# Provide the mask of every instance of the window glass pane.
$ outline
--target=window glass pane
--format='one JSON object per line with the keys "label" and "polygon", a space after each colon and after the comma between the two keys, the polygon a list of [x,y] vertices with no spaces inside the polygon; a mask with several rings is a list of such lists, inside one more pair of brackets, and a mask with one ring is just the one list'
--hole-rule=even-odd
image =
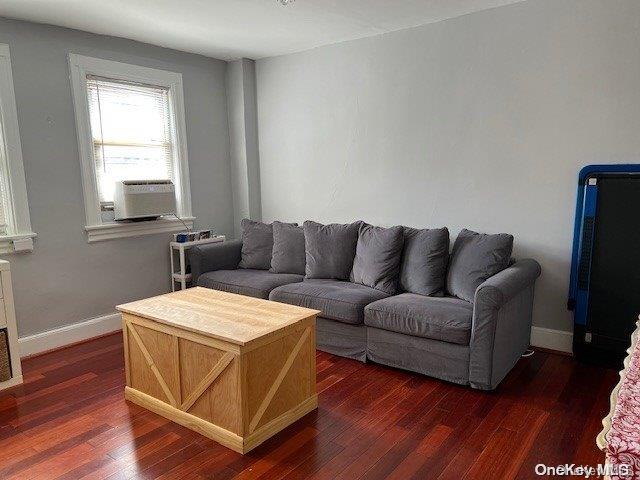
{"label": "window glass pane", "polygon": [[[172,178],[172,173],[165,159],[171,155],[167,148],[160,146],[154,147],[97,145],[94,148],[94,155],[98,162],[105,165],[105,169],[97,169],[98,182],[101,186],[101,191],[103,196],[102,201],[113,201],[114,186],[117,181],[138,179],[139,180],[160,180]],[[108,160],[102,163],[102,155]]]}
{"label": "window glass pane", "polygon": [[144,85],[136,85],[88,76],[87,81],[91,128],[94,146],[94,155],[99,195],[101,203],[112,202],[115,182],[125,180],[173,179],[173,161],[172,128],[168,94],[168,89]]}

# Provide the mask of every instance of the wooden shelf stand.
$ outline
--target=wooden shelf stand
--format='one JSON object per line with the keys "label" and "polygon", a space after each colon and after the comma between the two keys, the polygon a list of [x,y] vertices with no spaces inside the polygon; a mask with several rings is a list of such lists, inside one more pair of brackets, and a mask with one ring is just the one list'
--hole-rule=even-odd
{"label": "wooden shelf stand", "polygon": [[176,290],[177,283],[182,291],[190,286],[192,275],[187,272],[188,262],[187,250],[195,246],[213,243],[219,243],[225,241],[226,237],[223,235],[217,235],[210,238],[187,242],[180,242],[172,241],[169,246],[171,269],[171,281],[172,291]]}
{"label": "wooden shelf stand", "polygon": [[6,336],[7,353],[8,357],[3,360],[9,363],[9,378],[0,382],[0,391],[23,383],[22,371],[18,341],[17,327],[13,297],[11,275],[9,262],[0,259],[0,330],[4,331]]}

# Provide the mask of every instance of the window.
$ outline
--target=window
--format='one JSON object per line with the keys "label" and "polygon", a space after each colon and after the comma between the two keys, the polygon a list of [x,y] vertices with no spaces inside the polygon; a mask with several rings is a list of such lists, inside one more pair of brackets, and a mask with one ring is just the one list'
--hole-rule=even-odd
{"label": "window", "polygon": [[113,199],[115,183],[122,180],[172,180],[175,186],[178,216],[188,224],[192,224],[188,171],[181,74],[70,54],[70,61],[83,181],[88,238],[89,242],[136,235],[180,230],[185,227],[178,219],[164,218],[154,221],[131,223],[114,223],[113,218]]}
{"label": "window", "polygon": [[87,81],[94,158],[99,199],[102,206],[111,207],[113,200],[115,181],[137,179],[148,180],[173,179],[173,153],[172,134],[173,128],[170,114],[168,88],[121,82],[90,76]]}
{"label": "window", "polygon": [[0,43],[0,253],[8,253],[14,251],[30,251],[33,247],[32,238],[36,236],[31,230],[24,172],[22,161],[21,143],[19,133],[9,47]]}

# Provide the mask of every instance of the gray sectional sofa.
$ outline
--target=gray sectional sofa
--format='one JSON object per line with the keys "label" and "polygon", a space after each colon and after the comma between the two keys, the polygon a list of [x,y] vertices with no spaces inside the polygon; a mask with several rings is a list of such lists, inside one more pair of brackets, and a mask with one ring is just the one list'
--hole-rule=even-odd
{"label": "gray sectional sofa", "polygon": [[270,224],[243,220],[243,239],[192,248],[191,265],[193,280],[200,286],[322,310],[317,320],[317,349],[364,362],[368,360],[484,390],[493,390],[516,363],[529,344],[535,281],[540,274],[540,265],[532,259],[513,261],[511,257],[513,237],[504,234],[488,235],[462,230],[449,253],[449,237],[447,229],[380,228],[363,223],[323,225],[306,221],[304,227],[277,222]]}

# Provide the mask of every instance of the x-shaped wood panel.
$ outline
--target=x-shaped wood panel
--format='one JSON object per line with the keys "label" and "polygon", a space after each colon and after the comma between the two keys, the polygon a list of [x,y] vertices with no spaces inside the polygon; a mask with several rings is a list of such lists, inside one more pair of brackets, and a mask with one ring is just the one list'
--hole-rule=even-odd
{"label": "x-shaped wood panel", "polygon": [[249,424],[249,431],[250,433],[254,431],[259,423],[287,374],[291,368],[296,357],[309,336],[311,331],[311,327],[307,327],[302,334],[287,358],[284,364],[273,383],[266,394]]}
{"label": "x-shaped wood panel", "polygon": [[184,401],[180,407],[181,410],[186,412],[214,382],[232,361],[234,357],[233,353],[227,352],[220,359],[212,369],[202,380],[195,389]]}
{"label": "x-shaped wood panel", "polygon": [[[138,347],[142,353],[145,359],[147,364],[153,373],[166,396],[172,406],[186,412],[190,409],[193,405],[216,380],[231,362],[234,358],[234,354],[230,352],[226,352],[200,382],[193,391],[180,405],[172,393],[162,375],[155,364],[153,358],[146,347],[136,327],[133,323],[127,322],[130,331]],[[177,365],[179,361],[177,357],[175,361]]]}

